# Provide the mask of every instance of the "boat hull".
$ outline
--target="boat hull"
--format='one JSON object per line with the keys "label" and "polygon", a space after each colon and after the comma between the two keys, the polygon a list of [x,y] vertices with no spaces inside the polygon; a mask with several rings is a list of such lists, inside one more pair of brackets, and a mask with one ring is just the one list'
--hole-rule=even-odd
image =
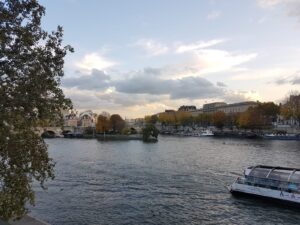
{"label": "boat hull", "polygon": [[278,201],[276,202],[286,203],[300,207],[300,194],[296,193],[290,193],[285,191],[275,190],[270,189],[256,186],[252,186],[244,184],[240,184],[235,182],[235,183],[231,185],[230,190],[231,194],[238,194],[249,195],[262,198],[266,198],[268,199]]}
{"label": "boat hull", "polygon": [[271,140],[293,140],[300,141],[300,137],[298,136],[263,136],[264,139]]}

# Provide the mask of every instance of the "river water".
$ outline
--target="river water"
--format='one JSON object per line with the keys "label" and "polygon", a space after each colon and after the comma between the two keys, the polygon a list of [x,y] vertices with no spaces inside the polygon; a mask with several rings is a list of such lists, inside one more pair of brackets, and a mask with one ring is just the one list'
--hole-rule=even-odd
{"label": "river water", "polygon": [[54,225],[67,225],[84,224],[88,225],[101,224],[169,224],[300,224],[300,210],[270,203],[262,200],[249,198],[233,197],[225,187],[237,178],[236,173],[241,173],[245,167],[258,164],[276,165],[294,167],[300,167],[300,142],[288,141],[275,141],[185,137],[160,137],[158,143],[146,144],[140,141],[123,141],[103,142],[95,140],[71,139],[48,139],[49,153],[56,163],[56,176],[55,180],[47,182],[48,190],[44,191],[35,186],[36,192],[36,206],[31,209],[31,214]]}

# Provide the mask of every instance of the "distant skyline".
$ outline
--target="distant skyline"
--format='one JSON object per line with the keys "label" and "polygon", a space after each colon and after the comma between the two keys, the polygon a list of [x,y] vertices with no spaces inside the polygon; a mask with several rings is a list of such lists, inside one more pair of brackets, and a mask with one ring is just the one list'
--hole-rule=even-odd
{"label": "distant skyline", "polygon": [[76,109],[80,111],[87,109],[100,113],[104,111],[115,113],[127,118],[134,118],[170,109],[176,109],[181,105],[194,105],[200,108],[203,104],[215,101],[224,101],[230,103],[251,100],[280,102],[291,90],[300,90],[300,0],[191,0],[187,1],[173,0],[154,0],[150,1],[130,0],[40,0],[41,4],[46,7],[46,15],[41,22],[45,30],[51,31],[61,24],[64,29],[64,42],[75,47],[75,53],[67,55],[65,63],[65,76],[61,82],[65,95],[71,98]]}

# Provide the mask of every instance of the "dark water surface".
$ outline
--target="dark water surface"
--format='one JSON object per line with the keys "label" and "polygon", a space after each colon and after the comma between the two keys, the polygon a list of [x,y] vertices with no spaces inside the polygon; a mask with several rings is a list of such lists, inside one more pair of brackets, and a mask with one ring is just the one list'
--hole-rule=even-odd
{"label": "dark water surface", "polygon": [[47,140],[50,155],[56,161],[56,180],[47,182],[48,188],[47,192],[37,188],[36,205],[32,210],[33,215],[54,225],[84,224],[88,225],[103,224],[218,224],[300,224],[300,210],[272,204],[255,199],[233,197],[224,186],[233,182],[236,177],[235,173],[241,173],[244,168],[250,165],[261,164],[300,167],[300,142],[286,141],[238,140],[233,139],[160,137],[159,142],[154,144],[145,144],[139,141],[117,142],[100,142],[96,140],[62,139]]}

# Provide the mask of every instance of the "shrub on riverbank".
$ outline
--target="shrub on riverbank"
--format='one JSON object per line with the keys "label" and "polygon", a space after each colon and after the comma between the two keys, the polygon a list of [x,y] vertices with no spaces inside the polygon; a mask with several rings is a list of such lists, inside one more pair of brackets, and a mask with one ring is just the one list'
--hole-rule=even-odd
{"label": "shrub on riverbank", "polygon": [[157,141],[157,139],[159,132],[157,128],[153,125],[152,124],[148,124],[145,128],[144,127],[142,131],[143,135],[143,141],[146,142],[152,142]]}

